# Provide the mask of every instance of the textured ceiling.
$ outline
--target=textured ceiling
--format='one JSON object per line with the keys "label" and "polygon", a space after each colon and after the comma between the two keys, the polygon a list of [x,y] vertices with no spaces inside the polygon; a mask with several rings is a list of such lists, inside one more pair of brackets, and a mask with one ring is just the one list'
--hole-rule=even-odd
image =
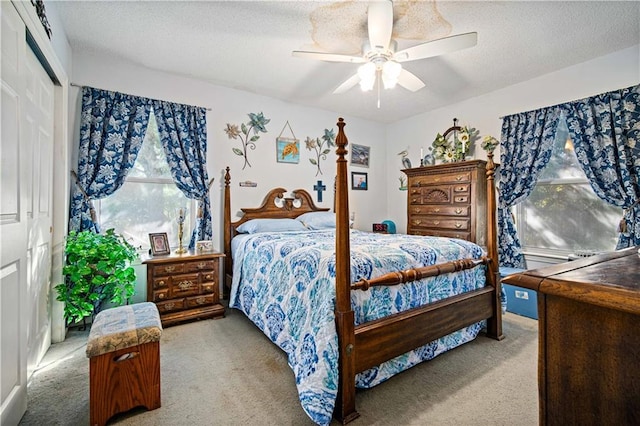
{"label": "textured ceiling", "polygon": [[478,33],[478,46],[437,57],[404,63],[404,67],[423,80],[427,86],[414,93],[399,87],[381,92],[381,108],[376,107],[376,91],[363,93],[357,86],[343,94],[333,95],[332,90],[356,72],[357,64],[331,63],[291,57],[292,50],[314,50],[358,55],[366,38],[367,2],[255,1],[124,1],[55,1],[52,5],[59,14],[73,51],[112,55],[143,66],[287,101],[387,123],[392,122],[470,98],[640,43],[640,2],[588,1],[394,1],[394,37],[400,49],[440,37],[474,31]]}

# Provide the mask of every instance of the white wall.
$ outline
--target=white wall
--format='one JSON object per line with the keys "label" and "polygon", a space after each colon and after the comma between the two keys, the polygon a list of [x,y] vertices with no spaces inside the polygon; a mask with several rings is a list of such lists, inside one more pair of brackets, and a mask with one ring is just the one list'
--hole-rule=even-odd
{"label": "white wall", "polygon": [[[232,211],[238,211],[240,207],[258,207],[268,190],[275,187],[283,187],[289,190],[303,188],[316,197],[313,187],[320,179],[326,186],[321,207],[333,208],[333,186],[335,171],[335,148],[321,164],[323,175],[316,176],[317,168],[308,161],[316,153],[305,148],[304,140],[307,136],[315,138],[322,136],[325,128],[337,129],[338,114],[288,103],[255,94],[213,85],[205,82],[151,70],[113,57],[98,56],[83,52],[74,52],[72,82],[79,85],[84,85],[146,97],[212,108],[207,115],[208,149],[207,161],[209,176],[216,178],[211,191],[214,239],[217,249],[222,247],[223,174],[225,166],[230,166],[232,181]],[[385,178],[387,174],[385,128],[383,124],[345,116],[345,132],[350,142],[372,147],[370,168],[353,168],[354,171],[368,172],[369,191],[352,191],[350,195],[350,210],[356,214],[356,228],[370,229],[372,222],[384,219],[387,206]],[[249,152],[249,161],[253,165],[242,170],[244,159],[232,153],[232,148],[241,148],[240,141],[229,139],[224,131],[226,123],[239,124],[247,121],[249,112],[261,112],[272,121],[266,126],[268,133],[261,133],[255,150]],[[276,140],[287,120],[300,142],[300,164],[276,163]],[[79,125],[80,90],[73,87],[70,113],[74,122],[72,129],[76,148]],[[254,188],[240,187],[238,183],[246,180],[256,181],[258,186]],[[291,135],[287,127],[283,136]]]}
{"label": "white wall", "polygon": [[[480,137],[474,158],[486,159],[485,152],[478,147],[483,136],[490,135],[500,139],[502,121],[500,117],[579,99],[605,92],[635,85],[640,82],[640,45],[623,50],[515,85],[447,107],[422,114],[388,125],[387,129],[388,153],[394,154],[410,146],[410,158],[414,167],[419,164],[419,154],[421,146],[426,153],[437,133],[442,133],[453,124],[453,117],[458,118],[461,126],[468,125],[480,130]],[[398,176],[402,174],[400,159],[395,155],[387,155],[387,212],[389,217],[396,222],[398,232],[406,232],[406,208],[407,192],[398,190]],[[495,160],[499,161],[499,150],[497,150]]]}

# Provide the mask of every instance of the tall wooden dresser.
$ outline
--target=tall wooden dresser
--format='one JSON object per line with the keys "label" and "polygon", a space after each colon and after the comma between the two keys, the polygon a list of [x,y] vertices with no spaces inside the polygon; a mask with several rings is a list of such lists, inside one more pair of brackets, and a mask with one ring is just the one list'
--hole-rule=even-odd
{"label": "tall wooden dresser", "polygon": [[478,160],[472,160],[402,170],[408,177],[407,230],[407,234],[450,237],[468,240],[476,243],[482,246],[486,246],[486,205],[487,201],[486,186],[486,161]]}
{"label": "tall wooden dresser", "polygon": [[143,263],[147,265],[147,301],[154,302],[158,309],[163,326],[167,326],[188,320],[224,316],[225,308],[220,302],[220,282],[219,277],[220,263],[224,256],[220,253],[198,254],[185,253],[181,255],[175,254],[147,259]]}

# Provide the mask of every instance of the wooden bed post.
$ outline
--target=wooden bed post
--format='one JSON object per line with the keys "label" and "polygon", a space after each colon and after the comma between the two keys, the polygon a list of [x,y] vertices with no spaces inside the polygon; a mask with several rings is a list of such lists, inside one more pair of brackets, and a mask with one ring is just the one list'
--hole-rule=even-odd
{"label": "wooden bed post", "polygon": [[337,169],[335,203],[336,215],[336,302],[335,313],[339,347],[339,380],[338,393],[334,415],[338,420],[345,424],[360,416],[355,408],[355,346],[354,313],[351,307],[350,289],[351,285],[350,262],[350,236],[348,194],[347,162],[345,158],[348,141],[343,129],[345,125],[343,118],[338,118],[338,133],[336,139]]}
{"label": "wooden bed post", "polygon": [[493,160],[493,152],[488,152],[488,160],[486,168],[487,182],[487,245],[488,257],[492,260],[487,266],[487,284],[493,286],[495,290],[493,304],[493,316],[487,320],[487,336],[501,341],[504,337],[502,327],[501,290],[501,283],[499,271],[499,264],[497,234],[496,197],[495,172],[496,166]]}
{"label": "wooden bed post", "polygon": [[223,298],[228,299],[230,295],[231,282],[229,278],[232,274],[231,241],[231,213],[230,190],[230,169],[227,165],[224,180],[225,184],[224,191],[224,225],[223,223],[224,231],[224,243],[225,265],[225,270],[223,276],[224,283],[223,284]]}

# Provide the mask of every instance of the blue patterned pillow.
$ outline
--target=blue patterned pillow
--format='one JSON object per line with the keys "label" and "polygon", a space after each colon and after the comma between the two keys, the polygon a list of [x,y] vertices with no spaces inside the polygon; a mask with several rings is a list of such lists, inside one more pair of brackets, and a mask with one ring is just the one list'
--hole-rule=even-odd
{"label": "blue patterned pillow", "polygon": [[251,234],[255,233],[268,232],[304,231],[308,230],[301,222],[294,219],[256,219],[250,220],[242,224],[237,228],[237,232]]}

